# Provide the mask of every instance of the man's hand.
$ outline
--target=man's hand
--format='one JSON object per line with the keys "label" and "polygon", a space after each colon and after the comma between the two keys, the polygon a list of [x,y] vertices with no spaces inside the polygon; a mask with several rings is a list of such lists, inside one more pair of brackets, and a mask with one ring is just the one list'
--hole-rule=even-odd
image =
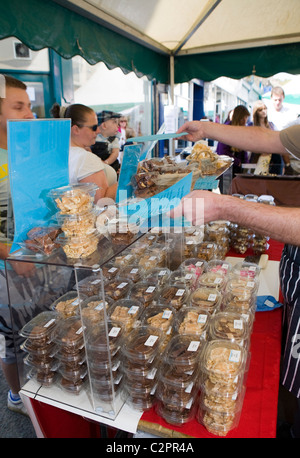
{"label": "man's hand", "polygon": [[187,132],[188,135],[181,136],[180,139],[189,141],[194,142],[201,140],[202,138],[206,138],[205,131],[204,133],[206,122],[198,121],[190,121],[192,122],[187,122],[180,127],[176,133],[180,133]]}

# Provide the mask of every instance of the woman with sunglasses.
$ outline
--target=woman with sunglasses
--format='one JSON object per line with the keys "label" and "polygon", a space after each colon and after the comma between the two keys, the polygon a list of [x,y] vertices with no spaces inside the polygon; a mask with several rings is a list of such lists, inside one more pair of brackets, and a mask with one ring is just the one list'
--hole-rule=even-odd
{"label": "woman with sunglasses", "polygon": [[81,182],[91,182],[96,184],[99,188],[96,193],[95,202],[102,198],[107,197],[115,199],[117,188],[117,175],[114,169],[109,165],[104,163],[101,159],[91,152],[90,147],[96,142],[96,138],[99,132],[99,129],[97,116],[93,109],[81,104],[74,104],[67,107],[61,107],[57,104],[54,104],[51,110],[53,117],[58,118],[71,118],[71,135],[69,155],[69,180],[70,184]]}

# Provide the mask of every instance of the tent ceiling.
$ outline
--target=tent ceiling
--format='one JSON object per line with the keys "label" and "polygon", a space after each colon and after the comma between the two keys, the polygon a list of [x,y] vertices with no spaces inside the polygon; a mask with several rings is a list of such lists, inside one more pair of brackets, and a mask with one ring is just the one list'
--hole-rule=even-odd
{"label": "tent ceiling", "polygon": [[109,68],[118,66],[125,72],[132,71],[164,83],[170,82],[170,56],[174,56],[175,82],[189,81],[194,78],[209,80],[222,76],[238,78],[251,74],[254,68],[258,76],[269,76],[280,71],[300,74],[300,0],[191,0],[110,0],[11,0],[7,2],[0,2],[0,39],[14,35],[34,50],[51,47],[66,59],[79,54],[92,64],[103,60]]}
{"label": "tent ceiling", "polygon": [[154,45],[156,49],[179,55],[202,52],[219,51],[227,49],[241,49],[247,47],[271,45],[294,42],[300,42],[300,0],[184,0],[123,0],[54,0],[70,8],[75,7],[104,21],[109,25],[114,25],[121,31],[129,33],[133,39],[142,37],[145,42]]}

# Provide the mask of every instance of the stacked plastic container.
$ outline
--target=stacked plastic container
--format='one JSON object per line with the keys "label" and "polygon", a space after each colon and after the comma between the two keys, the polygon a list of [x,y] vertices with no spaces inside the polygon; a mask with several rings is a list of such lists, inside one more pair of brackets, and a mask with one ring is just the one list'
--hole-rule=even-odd
{"label": "stacked plastic container", "polygon": [[72,259],[85,258],[91,255],[97,248],[100,236],[96,228],[96,219],[98,214],[94,205],[94,199],[96,191],[98,187],[91,183],[83,183],[81,184],[71,185],[53,189],[49,192],[48,196],[52,199],[59,211],[56,216],[57,220],[63,231],[63,235],[60,235],[57,239],[57,243],[60,243],[67,257]]}
{"label": "stacked plastic container", "polygon": [[86,339],[86,352],[88,363],[90,385],[94,403],[96,410],[100,411],[100,406],[103,411],[110,411],[110,405],[113,411],[118,399],[120,402],[124,380],[122,371],[120,370],[121,356],[121,349],[124,338],[124,327],[122,323],[109,319],[106,324],[103,320],[95,326],[89,328],[85,333]]}
{"label": "stacked plastic container", "polygon": [[165,339],[165,335],[160,329],[147,325],[140,325],[131,331],[125,338],[122,347],[122,367],[124,374],[124,396],[129,404],[135,409],[143,411],[150,409],[153,405],[155,400],[154,395],[157,378],[157,371],[159,367],[161,354]]}
{"label": "stacked plastic container", "polygon": [[200,353],[203,341],[199,340],[199,336],[188,334],[180,334],[173,337],[166,348],[162,358],[155,395],[157,400],[156,409],[159,415],[169,423],[178,426],[186,423],[194,417],[197,406],[198,384],[200,357]]}
{"label": "stacked plastic container", "polygon": [[60,321],[55,329],[54,338],[58,348],[57,357],[60,363],[58,369],[60,376],[59,384],[62,389],[69,393],[78,395],[86,385],[87,379],[87,370],[85,348],[82,322],[80,316],[73,316]]}
{"label": "stacked plastic container", "polygon": [[210,318],[207,341],[201,358],[200,385],[200,394],[197,415],[197,420],[207,428],[214,435],[224,436],[238,425],[244,398],[247,375],[250,361],[251,335],[256,306],[256,299],[259,282],[258,277],[261,269],[253,263],[240,262],[231,268],[227,275],[227,280],[222,292],[222,299],[219,307]]}
{"label": "stacked plastic container", "polygon": [[57,349],[53,337],[53,335],[58,323],[58,314],[52,311],[41,313],[31,320],[20,330],[19,334],[26,339],[21,347],[26,353],[24,361],[28,369],[27,378],[34,378],[37,382],[42,384],[47,387],[52,386],[57,377],[58,361],[56,357]]}

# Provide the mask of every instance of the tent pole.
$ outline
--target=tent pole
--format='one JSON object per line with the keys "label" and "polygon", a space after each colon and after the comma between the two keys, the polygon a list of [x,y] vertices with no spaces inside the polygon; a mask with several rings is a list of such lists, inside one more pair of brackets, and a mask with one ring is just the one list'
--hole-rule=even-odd
{"label": "tent pole", "polygon": [[[169,103],[173,106],[175,105],[174,96],[174,55],[171,54],[170,57],[170,102],[172,103]],[[170,139],[169,142],[169,154],[170,156],[174,156],[175,149],[174,144],[175,146],[175,141],[172,139]]]}

